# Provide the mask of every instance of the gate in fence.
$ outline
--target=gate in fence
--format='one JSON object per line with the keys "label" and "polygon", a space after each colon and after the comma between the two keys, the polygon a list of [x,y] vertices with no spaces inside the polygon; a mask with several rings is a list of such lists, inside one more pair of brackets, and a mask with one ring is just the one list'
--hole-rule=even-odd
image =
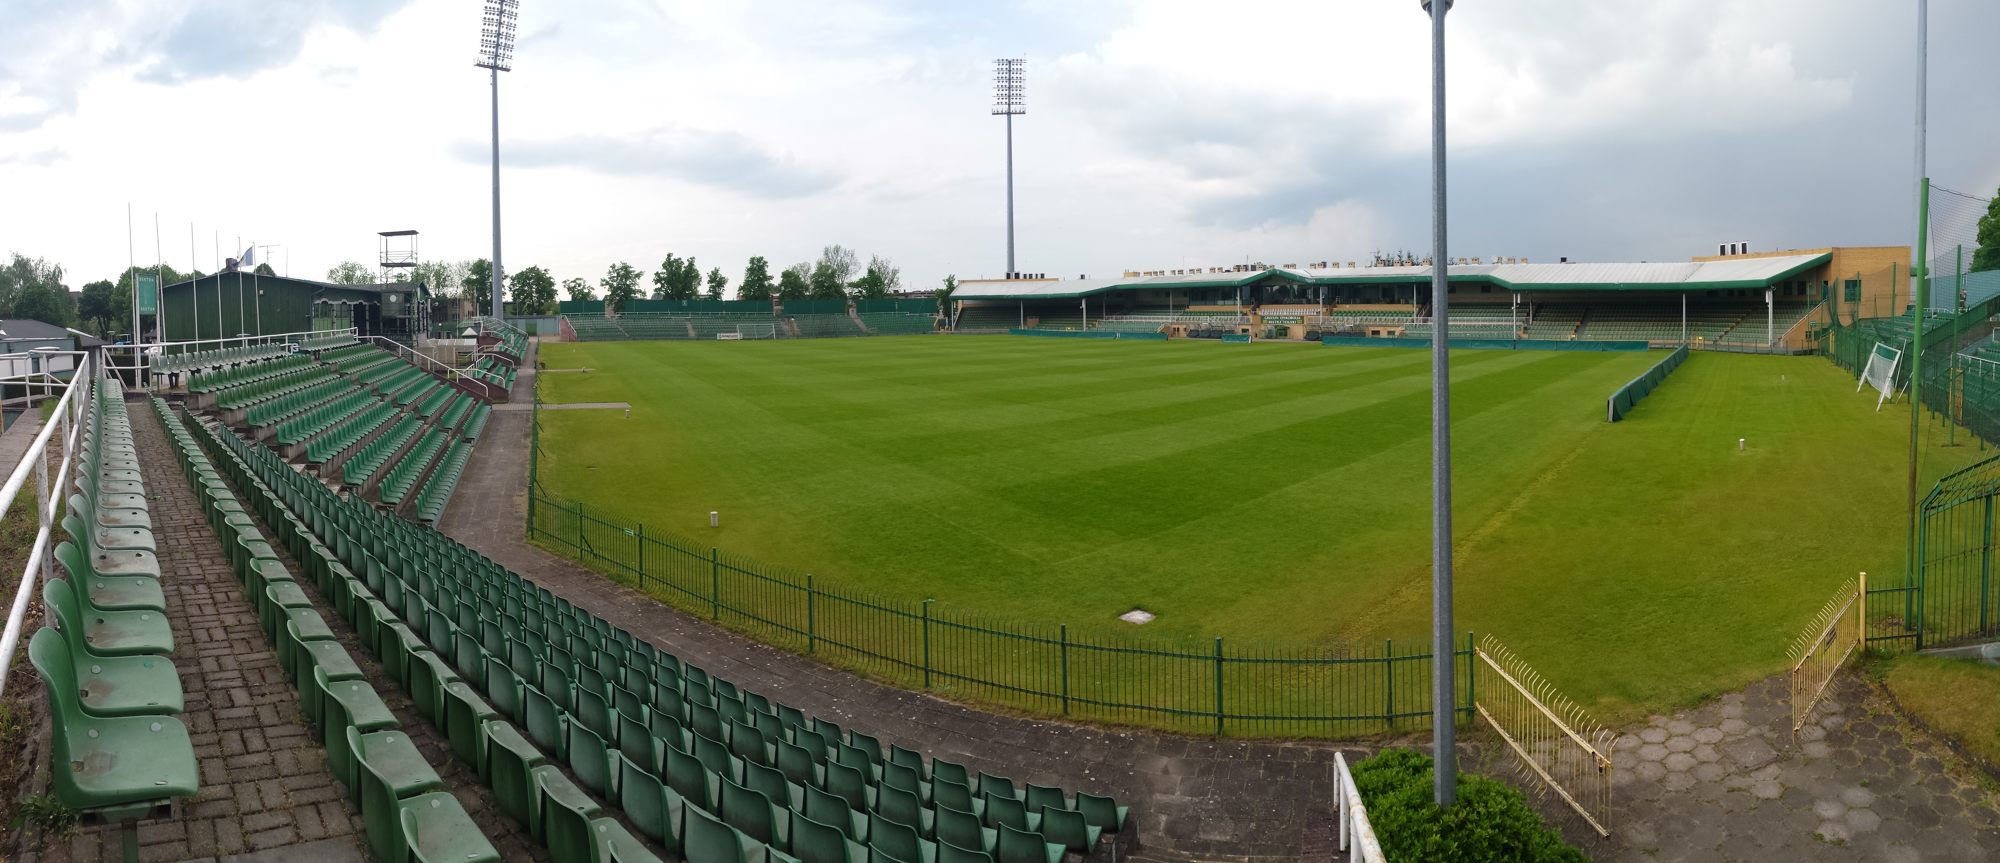
{"label": "gate in fence", "polygon": [[1475,709],[1513,751],[1523,770],[1540,782],[1538,786],[1557,796],[1601,836],[1609,836],[1612,765],[1608,755],[1616,735],[1585,715],[1579,706],[1556,693],[1542,677],[1489,635],[1475,646]]}
{"label": "gate in fence", "polygon": [[2000,455],[1945,476],[1924,499],[1919,510],[1916,557],[1919,564],[1913,590],[1903,592],[1902,622],[1917,650],[1991,639],[2000,634],[2000,586],[1995,583],[1995,500],[2000,497]]}
{"label": "gate in fence", "polygon": [[1791,649],[1788,679],[1792,716],[1792,731],[1794,736],[1808,720],[1812,710],[1822,698],[1838,670],[1861,648],[1865,625],[1866,572],[1856,580],[1842,586],[1794,641]]}

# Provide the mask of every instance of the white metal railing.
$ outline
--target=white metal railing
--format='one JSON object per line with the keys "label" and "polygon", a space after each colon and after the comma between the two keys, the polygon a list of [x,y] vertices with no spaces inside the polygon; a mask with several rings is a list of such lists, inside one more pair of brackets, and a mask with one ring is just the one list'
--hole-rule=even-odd
{"label": "white metal railing", "polygon": [[[21,638],[24,621],[34,590],[37,576],[48,577],[52,566],[51,539],[75,457],[79,434],[89,403],[90,388],[101,373],[91,362],[89,355],[83,352],[63,352],[75,356],[77,370],[65,388],[50,421],[38,433],[0,488],[0,518],[4,518],[32,475],[36,485],[37,527],[35,539],[25,564],[0,639],[0,693],[4,693],[7,673]],[[47,456],[50,442],[60,433],[63,441],[54,482],[50,482]]]}
{"label": "white metal railing", "polygon": [[386,337],[371,335],[361,339],[372,340],[399,358],[412,363],[428,372],[435,372],[457,381],[462,381],[472,386],[489,401],[494,400],[497,387],[481,379],[468,374],[466,370],[452,366]]}
{"label": "white metal railing", "polygon": [[1338,812],[1340,850],[1349,852],[1349,859],[1358,863],[1386,863],[1386,858],[1381,849],[1343,754],[1335,752],[1335,795]]}
{"label": "white metal railing", "polygon": [[1788,683],[1792,713],[1791,731],[1795,736],[1808,719],[1841,667],[1862,648],[1864,637],[1864,606],[1867,593],[1865,571],[1858,578],[1843,585],[1791,644]]}

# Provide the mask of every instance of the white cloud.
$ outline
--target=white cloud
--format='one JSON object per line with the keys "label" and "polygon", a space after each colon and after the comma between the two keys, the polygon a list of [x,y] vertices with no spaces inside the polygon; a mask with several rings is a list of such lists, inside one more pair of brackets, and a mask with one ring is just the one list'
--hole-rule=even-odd
{"label": "white cloud", "polygon": [[[1030,114],[1017,120],[1015,145],[1021,269],[1071,275],[1201,262],[1351,260],[1428,238],[1428,49],[1425,19],[1408,0],[971,4],[860,0],[717,3],[688,0],[582,0],[524,6],[516,70],[501,76],[507,261],[595,279],[615,259],[648,268],[669,250],[734,274],[751,254],[783,266],[834,241],[897,260],[912,286],[1004,269],[1002,121],[987,114],[990,57],[1027,56]],[[487,77],[473,66],[479,5],[458,0],[167,3],[150,0],[14,0],[0,41],[0,248],[50,256],[84,279],[124,266],[123,208],[161,212],[164,254],[184,263],[188,221],[196,223],[195,263],[212,266],[214,233],[285,244],[295,273],[315,275],[341,259],[371,259],[378,229],[419,228],[427,257],[466,258],[488,254]],[[1723,233],[1772,243],[1897,242],[1908,220],[1909,13],[1872,0],[1615,0],[1460,3],[1450,19],[1454,237],[1469,253],[1610,258],[1681,256]],[[1933,3],[1934,174],[1975,190],[2000,176],[1989,147],[2000,120],[1978,109],[2000,61],[1979,39],[2000,24],[2000,7],[1978,0]]]}

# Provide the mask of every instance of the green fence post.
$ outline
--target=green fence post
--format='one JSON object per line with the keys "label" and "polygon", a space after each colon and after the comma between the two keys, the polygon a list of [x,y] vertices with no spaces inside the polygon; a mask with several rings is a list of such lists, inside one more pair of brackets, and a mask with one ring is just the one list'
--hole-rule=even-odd
{"label": "green fence post", "polygon": [[815,592],[812,575],[808,572],[805,576],[807,596],[807,619],[808,653],[814,653],[816,649],[815,604]]}
{"label": "green fence post", "polygon": [[1990,583],[1994,538],[1995,507],[1993,494],[1988,494],[1984,500],[1984,534],[1981,552],[1980,573],[1980,599],[1979,626],[1981,635],[1989,633],[1989,619]]}
{"label": "green fence post", "polygon": [[579,500],[576,505],[577,527],[577,554],[579,562],[583,560],[584,542],[584,525],[583,504]]}
{"label": "green fence post", "polygon": [[1214,642],[1215,686],[1215,704],[1216,726],[1215,734],[1218,738],[1223,735],[1225,719],[1224,684],[1224,659],[1223,638],[1218,636]]}
{"label": "green fence post", "polygon": [[711,569],[711,591],[712,621],[719,621],[719,595],[720,581],[719,552],[717,548],[711,547],[710,557]]}
{"label": "green fence post", "polygon": [[1063,715],[1069,715],[1069,688],[1067,624],[1059,624],[1060,642],[1061,696],[1061,707]]}
{"label": "green fence post", "polygon": [[923,685],[928,690],[931,686],[931,655],[930,632],[930,607],[934,600],[926,597],[922,604],[922,655]]}
{"label": "green fence post", "polygon": [[1383,663],[1386,685],[1386,695],[1384,716],[1388,724],[1393,728],[1396,720],[1394,707],[1395,681],[1394,683],[1395,665],[1393,658],[1393,639],[1385,640],[1385,649]]}
{"label": "green fence post", "polygon": [[637,554],[637,564],[638,580],[643,591],[647,584],[647,575],[645,565],[645,538],[643,521],[636,524]]}
{"label": "green fence post", "polygon": [[1466,711],[1468,722],[1476,715],[1476,682],[1478,663],[1476,649],[1475,634],[1471,631],[1467,632],[1467,645],[1466,660],[1463,664],[1467,671],[1467,702]]}

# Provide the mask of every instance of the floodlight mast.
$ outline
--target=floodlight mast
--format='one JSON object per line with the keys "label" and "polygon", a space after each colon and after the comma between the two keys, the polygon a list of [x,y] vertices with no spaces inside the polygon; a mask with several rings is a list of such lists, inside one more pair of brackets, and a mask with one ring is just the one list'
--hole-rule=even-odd
{"label": "floodlight mast", "polygon": [[1012,148],[1012,116],[1025,114],[1025,59],[995,59],[994,90],[994,101],[991,114],[1006,116],[1007,244],[1007,278],[1016,277]]}
{"label": "floodlight mast", "polygon": [[1445,0],[1434,7],[1433,0],[1419,0],[1430,22],[1432,57],[1432,92],[1433,254],[1432,258],[1433,522],[1433,691],[1434,803],[1441,808],[1453,805],[1456,796],[1457,764],[1455,745],[1456,700],[1454,671],[1452,508],[1449,380],[1449,295],[1447,271],[1445,61],[1445,16],[1454,0]]}
{"label": "floodlight mast", "polygon": [[474,66],[489,69],[492,94],[492,210],[493,252],[490,270],[491,316],[503,320],[503,270],[501,254],[501,223],[498,136],[498,72],[511,70],[511,61],[515,38],[518,13],[518,0],[487,0],[483,13],[479,57]]}

